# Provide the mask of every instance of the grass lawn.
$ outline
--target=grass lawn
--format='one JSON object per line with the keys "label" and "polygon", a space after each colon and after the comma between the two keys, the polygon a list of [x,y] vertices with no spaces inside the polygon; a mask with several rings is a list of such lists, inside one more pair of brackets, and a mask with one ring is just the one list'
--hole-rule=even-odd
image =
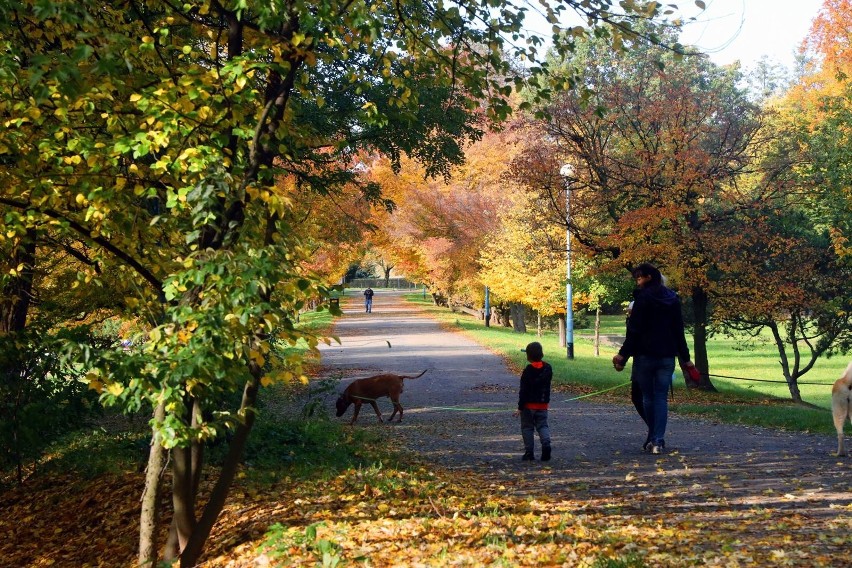
{"label": "grass lawn", "polygon": [[[679,370],[676,377],[674,400],[671,407],[674,412],[697,414],[727,422],[759,425],[801,431],[834,433],[829,410],[831,385],[840,375],[848,363],[847,358],[835,357],[831,359],[820,359],[812,370],[800,379],[800,389],[804,401],[819,408],[810,408],[792,403],[787,385],[783,383],[754,382],[712,376],[712,380],[717,389],[716,393],[686,389]],[[518,372],[526,363],[525,354],[521,350],[527,343],[538,340],[542,343],[547,361],[553,366],[555,383],[568,389],[567,397],[588,394],[629,382],[629,368],[620,374],[611,366],[611,359],[618,348],[601,343],[600,356],[595,357],[591,329],[575,329],[575,360],[568,360],[555,332],[546,332],[538,339],[534,328],[522,335],[502,326],[485,328],[482,321],[466,314],[434,306],[429,298],[424,299],[421,294],[410,294],[406,299],[419,306],[445,325],[463,332],[481,344],[504,357]],[[725,337],[713,337],[707,346],[712,374],[783,382],[776,348],[772,343],[747,344],[742,341]],[[601,334],[624,335],[624,316],[603,316],[601,326]],[[594,396],[599,399],[625,402],[629,398],[627,386]],[[815,385],[801,383],[821,383]]]}

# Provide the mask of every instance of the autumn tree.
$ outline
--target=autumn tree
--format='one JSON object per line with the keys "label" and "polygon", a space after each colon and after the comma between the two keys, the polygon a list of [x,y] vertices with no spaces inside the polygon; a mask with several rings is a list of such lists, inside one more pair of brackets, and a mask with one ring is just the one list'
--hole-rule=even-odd
{"label": "autumn tree", "polygon": [[[760,111],[737,86],[739,77],[734,70],[717,68],[704,56],[679,57],[661,49],[651,47],[615,57],[595,41],[582,42],[570,64],[586,66],[582,81],[546,106],[547,119],[540,124],[551,144],[532,149],[516,163],[517,178],[542,191],[543,199],[552,203],[551,222],[568,228],[579,243],[597,254],[602,267],[629,267],[647,260],[658,264],[674,287],[682,291],[691,307],[694,336],[694,360],[704,376],[703,387],[710,388],[706,346],[713,288],[711,272],[717,254],[716,241],[730,237],[719,229],[721,222],[742,210],[772,198],[780,188],[757,172],[757,158],[767,141]],[[570,185],[572,214],[566,222],[564,181],[558,174],[563,163],[573,164],[575,173]]]}
{"label": "autumn tree", "polygon": [[852,51],[848,40],[852,34],[852,3],[848,0],[826,0],[803,43],[803,52],[809,61],[803,76],[781,103],[785,129],[795,141],[790,150],[795,152],[801,165],[796,168],[797,183],[806,190],[807,210],[815,224],[828,230],[836,253],[847,262],[852,262],[852,171],[850,167],[849,154],[852,144],[849,128],[852,118]]}
{"label": "autumn tree", "polygon": [[360,260],[364,254],[366,234],[371,230],[370,219],[374,204],[355,186],[346,186],[333,193],[306,192],[299,189],[292,178],[278,179],[277,188],[290,197],[293,210],[294,230],[302,235],[310,257],[304,266],[315,274],[327,285],[334,285],[339,283],[350,266]]}
{"label": "autumn tree", "polygon": [[722,241],[722,246],[732,247],[720,256],[719,287],[725,291],[716,301],[716,317],[725,331],[760,342],[763,332],[768,331],[778,352],[781,369],[793,400],[802,403],[798,379],[810,370],[820,357],[846,351],[852,343],[852,296],[848,291],[848,283],[852,273],[848,266],[844,267],[829,243],[828,231],[815,229],[801,209],[793,208],[785,212],[752,210],[743,212],[741,217],[728,226],[738,232],[742,238]]}
{"label": "autumn tree", "polygon": [[[849,153],[852,145],[847,129],[852,120],[852,88],[847,77],[852,68],[852,55],[848,42],[852,4],[846,0],[827,0],[803,43],[804,73],[783,99],[775,103],[780,112],[770,125],[778,135],[767,157],[782,155],[790,166],[775,179],[786,186],[783,211],[767,212],[758,208],[744,213],[735,230],[740,239],[721,242],[732,249],[721,256],[725,266],[720,276],[727,294],[719,298],[720,321],[725,328],[755,334],[768,329],[778,350],[781,369],[793,399],[801,402],[797,381],[823,355],[848,352],[852,345],[849,316],[852,299],[847,284],[852,273],[852,249],[849,245],[852,202]],[[731,306],[740,297],[738,309]]]}
{"label": "autumn tree", "polygon": [[376,229],[371,241],[410,277],[418,277],[427,284],[438,302],[474,305],[481,305],[483,288],[479,273],[479,255],[492,231],[499,225],[501,211],[508,202],[510,192],[501,177],[511,156],[517,147],[517,140],[513,132],[487,132],[482,139],[467,148],[465,164],[453,168],[448,178],[425,179],[423,169],[411,162],[404,162],[399,174],[395,173],[387,162],[376,161],[370,175],[388,189],[387,195],[396,205],[393,211],[381,213],[374,218]]}
{"label": "autumn tree", "polygon": [[540,315],[549,316],[565,312],[565,235],[557,233],[554,227],[537,218],[531,203],[532,196],[516,188],[512,195],[512,202],[502,216],[499,225],[490,234],[480,254],[480,279],[493,292],[495,304],[501,301],[511,304],[528,306]]}

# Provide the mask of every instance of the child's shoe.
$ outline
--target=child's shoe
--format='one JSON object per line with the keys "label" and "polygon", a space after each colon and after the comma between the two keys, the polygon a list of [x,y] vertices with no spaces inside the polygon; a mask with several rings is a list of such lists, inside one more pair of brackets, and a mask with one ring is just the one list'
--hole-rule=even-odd
{"label": "child's shoe", "polygon": [[534,456],[533,452],[528,451],[524,453],[522,457],[522,461],[531,461],[535,459]]}
{"label": "child's shoe", "polygon": [[551,457],[551,448],[549,447],[544,447],[543,449],[542,447],[541,461],[550,461]]}

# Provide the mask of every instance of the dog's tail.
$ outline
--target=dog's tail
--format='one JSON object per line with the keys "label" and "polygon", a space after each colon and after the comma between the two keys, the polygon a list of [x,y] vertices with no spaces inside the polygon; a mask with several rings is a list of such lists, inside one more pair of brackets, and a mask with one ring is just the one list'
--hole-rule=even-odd
{"label": "dog's tail", "polygon": [[428,369],[426,369],[418,375],[414,376],[402,376],[403,379],[415,379],[420,377],[426,373]]}

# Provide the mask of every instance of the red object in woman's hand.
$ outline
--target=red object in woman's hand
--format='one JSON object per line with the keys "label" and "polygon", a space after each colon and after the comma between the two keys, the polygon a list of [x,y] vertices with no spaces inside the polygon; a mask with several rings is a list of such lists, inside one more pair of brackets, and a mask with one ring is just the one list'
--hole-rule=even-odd
{"label": "red object in woman's hand", "polygon": [[701,378],[699,370],[693,365],[687,366],[685,365],[683,368],[684,377],[686,382],[688,386],[697,386],[701,383]]}

